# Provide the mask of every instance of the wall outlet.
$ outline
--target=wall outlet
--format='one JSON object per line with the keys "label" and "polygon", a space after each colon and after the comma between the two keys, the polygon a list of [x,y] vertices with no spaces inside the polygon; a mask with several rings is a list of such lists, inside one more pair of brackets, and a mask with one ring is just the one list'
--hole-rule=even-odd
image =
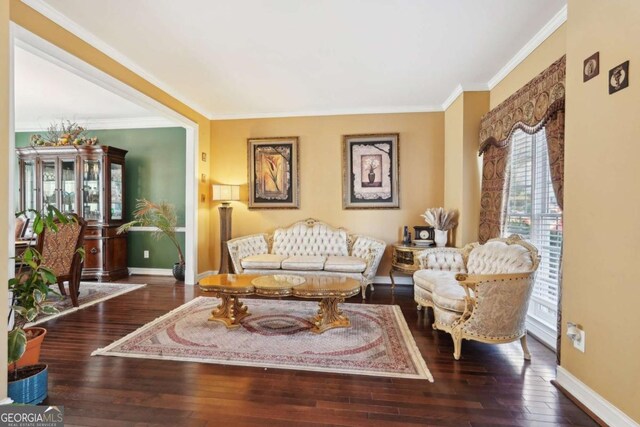
{"label": "wall outlet", "polygon": [[585,351],[585,342],[586,334],[584,330],[580,327],[574,323],[568,322],[567,327],[567,334],[570,340],[572,341],[574,348],[584,353]]}
{"label": "wall outlet", "polygon": [[148,259],[149,257],[149,251],[147,250],[145,250],[143,255],[145,259]]}
{"label": "wall outlet", "polygon": [[585,351],[585,339],[586,335],[585,331],[580,329],[579,331],[579,335],[575,340],[574,338],[573,344],[576,349],[584,353]]}

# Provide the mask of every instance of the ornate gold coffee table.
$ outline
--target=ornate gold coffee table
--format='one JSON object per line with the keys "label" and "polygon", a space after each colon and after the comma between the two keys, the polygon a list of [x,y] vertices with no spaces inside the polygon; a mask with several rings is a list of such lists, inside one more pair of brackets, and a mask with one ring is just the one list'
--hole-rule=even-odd
{"label": "ornate gold coffee table", "polygon": [[270,297],[279,297],[294,296],[302,298],[321,299],[318,312],[311,320],[313,326],[310,330],[315,333],[322,333],[327,330],[334,328],[350,326],[350,321],[341,311],[338,306],[346,298],[357,295],[360,291],[360,281],[348,278],[313,276],[276,275],[267,276],[247,275],[228,275],[224,274],[209,276],[200,281],[199,285],[202,290],[215,293],[215,296],[221,298],[221,304],[213,311],[209,320],[221,322],[229,328],[237,328],[245,317],[249,316],[248,307],[238,300],[238,296],[259,295]]}
{"label": "ornate gold coffee table", "polygon": [[338,306],[339,303],[344,302],[345,298],[351,297],[357,295],[360,291],[360,282],[356,280],[348,278],[333,277],[311,276],[305,283],[295,287],[292,294],[297,297],[314,299],[321,298],[318,312],[311,321],[314,325],[310,330],[315,333],[321,333],[329,329],[340,327],[350,327],[350,320],[342,312]]}
{"label": "ornate gold coffee table", "polygon": [[222,322],[229,328],[236,328],[240,326],[240,321],[251,314],[248,311],[248,307],[239,301],[238,297],[243,296],[254,295],[255,289],[251,281],[258,276],[252,275],[242,275],[220,274],[205,277],[199,283],[200,288],[204,291],[213,292],[215,296],[221,299],[221,303],[217,308],[212,311],[211,316],[208,320]]}

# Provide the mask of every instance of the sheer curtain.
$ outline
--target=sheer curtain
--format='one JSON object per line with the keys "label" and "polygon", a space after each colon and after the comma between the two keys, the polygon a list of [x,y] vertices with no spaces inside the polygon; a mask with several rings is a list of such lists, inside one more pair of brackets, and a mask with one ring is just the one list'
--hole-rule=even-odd
{"label": "sheer curtain", "polygon": [[528,134],[520,130],[515,131],[511,136],[509,165],[506,184],[504,225],[502,229],[502,236],[507,236],[514,233],[521,235],[537,247],[541,259],[529,308],[529,329],[551,347],[556,347],[557,311],[559,301],[561,252],[563,239],[562,212],[555,195],[545,129],[544,128],[533,134]]}

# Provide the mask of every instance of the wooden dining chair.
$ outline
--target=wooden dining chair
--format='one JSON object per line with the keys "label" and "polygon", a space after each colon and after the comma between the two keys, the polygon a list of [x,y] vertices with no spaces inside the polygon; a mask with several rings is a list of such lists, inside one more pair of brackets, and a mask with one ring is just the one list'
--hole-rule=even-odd
{"label": "wooden dining chair", "polygon": [[64,286],[64,282],[68,281],[69,294],[74,307],[78,307],[78,296],[83,262],[81,254],[77,250],[83,246],[86,221],[75,214],[67,214],[71,219],[70,223],[65,224],[55,221],[59,231],[49,230],[45,227],[38,239],[37,249],[40,253],[42,257],[41,264],[49,269],[56,275],[61,294],[67,295]]}

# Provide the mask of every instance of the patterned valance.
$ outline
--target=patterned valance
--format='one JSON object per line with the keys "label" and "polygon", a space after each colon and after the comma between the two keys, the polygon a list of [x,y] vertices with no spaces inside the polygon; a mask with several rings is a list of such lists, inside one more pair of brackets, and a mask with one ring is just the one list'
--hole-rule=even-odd
{"label": "patterned valance", "polygon": [[534,133],[544,126],[548,120],[560,110],[564,111],[565,89],[566,57],[563,56],[526,85],[484,116],[481,121],[480,141],[479,154],[483,154],[489,146],[503,147],[507,145],[513,132],[517,129],[521,129],[527,133]]}

